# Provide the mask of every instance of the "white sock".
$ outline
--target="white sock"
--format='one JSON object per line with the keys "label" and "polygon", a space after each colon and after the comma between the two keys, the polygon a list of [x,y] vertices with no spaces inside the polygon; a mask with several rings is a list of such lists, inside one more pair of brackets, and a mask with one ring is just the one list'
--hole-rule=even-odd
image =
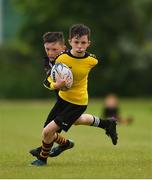
{"label": "white sock", "polygon": [[93,126],[98,127],[100,122],[100,121],[99,117],[93,116],[93,123],[90,125]]}

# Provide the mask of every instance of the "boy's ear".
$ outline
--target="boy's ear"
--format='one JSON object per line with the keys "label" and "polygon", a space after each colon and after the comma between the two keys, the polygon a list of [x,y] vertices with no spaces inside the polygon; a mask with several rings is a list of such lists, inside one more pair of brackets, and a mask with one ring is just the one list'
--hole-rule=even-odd
{"label": "boy's ear", "polygon": [[63,48],[65,51],[67,47],[66,46],[65,44],[63,47]]}
{"label": "boy's ear", "polygon": [[89,47],[91,45],[91,41],[88,42],[89,46],[88,44]]}
{"label": "boy's ear", "polygon": [[69,44],[71,44],[71,39],[68,40]]}

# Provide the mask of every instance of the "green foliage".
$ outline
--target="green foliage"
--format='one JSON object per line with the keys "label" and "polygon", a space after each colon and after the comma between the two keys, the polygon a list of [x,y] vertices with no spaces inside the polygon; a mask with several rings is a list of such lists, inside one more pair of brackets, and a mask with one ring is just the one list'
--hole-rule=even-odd
{"label": "green foliage", "polygon": [[[29,0],[13,0],[14,4],[25,17],[25,21],[20,31],[19,38],[30,47],[31,51],[36,52],[38,58],[43,56],[42,35],[48,31],[63,31],[65,35],[66,39],[68,39],[68,30],[71,25],[77,23],[83,23],[89,26],[92,31],[92,36],[91,38],[92,44],[88,51],[96,54],[100,65],[93,70],[93,73],[90,77],[90,82],[89,87],[91,96],[97,96],[104,95],[109,92],[114,92],[119,94],[117,95],[128,96],[151,96],[152,83],[149,81],[148,77],[152,76],[152,70],[151,72],[152,65],[151,61],[152,53],[152,38],[151,34],[152,26],[151,20],[152,16],[151,10],[152,6],[152,1],[148,0],[129,0],[125,1],[119,0],[104,0],[100,1],[84,0],[71,1],[67,0],[44,0],[46,1],[36,0],[31,1]],[[34,57],[34,53],[32,57]]]}
{"label": "green foliage", "polygon": [[0,82],[1,80],[0,87],[1,91],[0,94],[0,98],[40,98],[49,95],[48,91],[46,91],[42,84],[44,76],[43,71],[43,64],[42,59],[38,58],[37,57],[36,52],[34,55],[30,52],[25,52],[25,49],[22,53],[23,47],[19,49],[14,46],[15,47],[4,47],[0,49],[1,58],[0,69],[1,69],[0,74]]}

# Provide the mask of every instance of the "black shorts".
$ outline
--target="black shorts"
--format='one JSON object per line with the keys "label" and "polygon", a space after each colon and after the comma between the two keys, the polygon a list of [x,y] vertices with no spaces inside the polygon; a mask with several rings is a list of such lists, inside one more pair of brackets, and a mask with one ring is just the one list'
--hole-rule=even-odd
{"label": "black shorts", "polygon": [[59,97],[58,98],[56,103],[50,112],[45,123],[44,127],[48,125],[53,119],[57,125],[66,132],[68,131],[68,130],[72,125],[85,111],[87,107],[87,105],[78,105],[70,103],[66,101],[65,101]]}

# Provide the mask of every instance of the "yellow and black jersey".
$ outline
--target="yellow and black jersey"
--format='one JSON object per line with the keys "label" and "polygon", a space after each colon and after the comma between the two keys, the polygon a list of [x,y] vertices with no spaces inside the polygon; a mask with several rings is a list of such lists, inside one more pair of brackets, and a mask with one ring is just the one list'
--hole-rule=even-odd
{"label": "yellow and black jersey", "polygon": [[71,54],[69,50],[60,55],[56,60],[56,63],[63,63],[67,65],[71,70],[73,74],[73,84],[71,88],[69,90],[65,91],[59,91],[59,96],[64,100],[71,103],[79,105],[87,105],[88,103],[88,93],[87,89],[88,85],[88,75],[90,71],[98,62],[98,60],[94,57],[93,57],[88,53],[85,54],[84,57],[76,57]]}

